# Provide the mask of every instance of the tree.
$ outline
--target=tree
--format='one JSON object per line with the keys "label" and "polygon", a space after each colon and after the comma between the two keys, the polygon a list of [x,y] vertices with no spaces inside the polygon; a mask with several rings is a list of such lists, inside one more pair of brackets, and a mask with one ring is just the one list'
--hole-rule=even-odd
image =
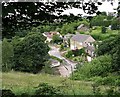
{"label": "tree", "polygon": [[116,53],[113,54],[113,59],[114,67],[112,67],[116,70],[115,71],[119,70],[118,71],[120,70],[120,45],[116,48],[118,48],[116,52]]}
{"label": "tree", "polygon": [[114,18],[111,23],[111,29],[114,30],[120,30],[120,19]]}
{"label": "tree", "polygon": [[45,38],[41,33],[32,33],[32,32],[29,34],[17,44],[16,45],[14,49],[14,67],[12,67],[16,70],[28,72],[31,72],[36,73],[40,71],[45,64],[44,64],[48,59],[48,54],[49,48],[47,44],[45,42],[44,44]]}
{"label": "tree", "polygon": [[85,65],[83,65],[76,70],[73,76],[74,78],[79,79],[80,79],[80,77],[88,78],[96,76],[108,76],[106,75],[112,71],[112,60],[111,62],[112,59],[110,55],[103,55],[105,56],[100,56],[92,60],[92,61],[88,63],[89,62],[85,63],[83,64]]}
{"label": "tree", "polygon": [[[46,3],[40,2],[3,2],[2,5],[2,12],[3,12],[1,16],[2,16],[2,30],[3,38],[5,37],[10,38],[15,35],[15,32],[19,30],[26,30],[31,29],[32,26],[36,27],[47,22],[49,23],[53,23],[55,19],[62,19],[62,21],[67,20],[67,21],[71,21],[79,18],[81,15],[79,17],[72,14],[66,18],[66,16],[60,14],[65,10],[71,8],[81,8],[83,9],[85,13],[90,14],[96,13],[97,12],[99,3],[98,2],[91,2],[89,1],[88,3],[84,1],[79,1],[81,2],[44,2]],[[53,14],[56,13],[57,15]],[[97,3],[97,6],[96,4]]]}
{"label": "tree", "polygon": [[113,68],[112,67],[113,71],[119,71],[120,69],[120,65],[119,67],[120,60],[119,62],[120,58],[119,60],[120,50],[119,51],[120,47],[120,35],[119,33],[116,37],[112,37],[103,41],[101,44],[99,44],[97,52],[98,56],[108,54],[112,56],[112,60]]}
{"label": "tree", "polygon": [[13,60],[12,60],[14,53],[13,49],[13,45],[9,42],[8,43],[7,39],[4,38],[2,44],[2,71],[7,71],[11,70],[13,64]]}
{"label": "tree", "polygon": [[55,34],[54,36],[53,34],[52,40],[54,43],[58,43],[62,42],[62,39],[59,35]]}

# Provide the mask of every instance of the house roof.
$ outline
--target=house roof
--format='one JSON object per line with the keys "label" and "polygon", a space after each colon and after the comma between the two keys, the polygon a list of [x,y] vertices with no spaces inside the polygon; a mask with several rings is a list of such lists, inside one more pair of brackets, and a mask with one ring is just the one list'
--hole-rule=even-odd
{"label": "house roof", "polygon": [[82,24],[78,26],[77,29],[81,29],[84,25],[85,24]]}
{"label": "house roof", "polygon": [[58,32],[53,31],[49,32],[44,32],[43,34],[47,37],[52,38],[53,36],[53,35],[57,34],[61,34]]}
{"label": "house roof", "polygon": [[83,42],[89,38],[90,37],[92,36],[89,35],[81,34],[78,34],[74,35],[71,39],[79,42]]}
{"label": "house roof", "polygon": [[73,36],[75,34],[71,34],[67,33],[69,34],[64,35],[64,40],[67,40]]}
{"label": "house roof", "polygon": [[95,47],[93,46],[87,46],[86,49],[91,51],[95,51]]}

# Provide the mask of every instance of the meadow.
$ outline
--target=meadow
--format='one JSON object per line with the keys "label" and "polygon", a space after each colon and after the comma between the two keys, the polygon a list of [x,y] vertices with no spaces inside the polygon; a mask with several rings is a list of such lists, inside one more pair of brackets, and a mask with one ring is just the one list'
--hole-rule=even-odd
{"label": "meadow", "polygon": [[[71,80],[68,78],[66,78],[54,75],[44,74],[36,74],[24,73],[11,71],[11,72],[2,73],[2,78],[1,76],[2,82],[2,89],[8,89],[13,90],[11,91],[17,95],[19,95],[23,93],[27,93],[31,95],[34,94],[35,91],[37,86],[41,83],[48,83],[48,84],[58,88],[63,92],[64,92],[65,95],[91,95],[95,94],[93,92],[93,86],[92,88],[93,82],[87,81],[79,81]],[[100,86],[101,92],[102,94],[106,94],[105,93],[107,86]]]}

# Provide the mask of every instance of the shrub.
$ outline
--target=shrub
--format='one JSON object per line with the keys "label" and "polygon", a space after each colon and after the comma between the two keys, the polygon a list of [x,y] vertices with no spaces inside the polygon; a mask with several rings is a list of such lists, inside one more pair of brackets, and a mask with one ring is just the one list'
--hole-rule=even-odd
{"label": "shrub", "polygon": [[69,51],[65,54],[66,57],[69,58],[73,56],[73,52],[71,50]]}
{"label": "shrub", "polygon": [[2,93],[2,97],[16,97],[14,93],[10,90],[4,90],[3,88]]}
{"label": "shrub", "polygon": [[60,50],[64,50],[64,45],[62,44],[61,43]]}
{"label": "shrub", "polygon": [[53,43],[57,43],[57,44],[62,42],[62,38],[58,35],[56,34],[54,35],[53,35],[52,39]]}
{"label": "shrub", "polygon": [[43,84],[39,84],[36,91],[35,90],[35,95],[48,95],[49,97],[53,97],[53,95],[61,95],[60,90],[50,85],[47,84],[49,83],[41,83]]}
{"label": "shrub", "polygon": [[[107,76],[107,73],[111,72],[112,65],[111,62],[111,56],[105,55],[106,56],[101,56],[93,60],[89,63],[85,63],[82,67],[81,65],[81,69],[80,67],[75,73],[74,71],[73,78],[74,76],[76,80],[77,78],[78,80],[80,76],[81,77],[80,75],[84,75],[87,79],[88,78],[95,76]],[[76,79],[76,75],[78,77],[78,79],[77,77]]]}
{"label": "shrub", "polygon": [[90,80],[95,81],[95,83],[99,84],[100,85],[110,85],[119,86],[120,85],[120,81],[119,77],[115,76],[111,76],[103,77],[98,76],[96,77],[90,78]]}
{"label": "shrub", "polygon": [[2,71],[10,71],[12,68],[13,60],[12,60],[14,53],[13,49],[13,45],[9,42],[8,41],[8,40],[4,38],[2,44]]}
{"label": "shrub", "polygon": [[106,27],[104,26],[101,27],[101,32],[104,33],[106,33]]}

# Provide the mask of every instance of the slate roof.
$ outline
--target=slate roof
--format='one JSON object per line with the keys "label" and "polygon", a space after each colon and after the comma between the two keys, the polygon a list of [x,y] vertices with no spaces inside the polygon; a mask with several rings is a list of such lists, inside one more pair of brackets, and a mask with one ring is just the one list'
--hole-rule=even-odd
{"label": "slate roof", "polygon": [[86,49],[91,51],[95,51],[95,47],[93,46],[87,46]]}
{"label": "slate roof", "polygon": [[79,42],[83,42],[89,38],[90,37],[92,36],[89,35],[81,34],[78,34],[74,35],[71,39]]}
{"label": "slate roof", "polygon": [[68,34],[70,33],[66,34],[64,37],[64,40],[67,40],[73,36],[75,34]]}
{"label": "slate roof", "polygon": [[77,29],[81,29],[84,25],[85,24],[82,24],[78,26]]}

